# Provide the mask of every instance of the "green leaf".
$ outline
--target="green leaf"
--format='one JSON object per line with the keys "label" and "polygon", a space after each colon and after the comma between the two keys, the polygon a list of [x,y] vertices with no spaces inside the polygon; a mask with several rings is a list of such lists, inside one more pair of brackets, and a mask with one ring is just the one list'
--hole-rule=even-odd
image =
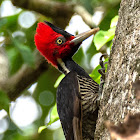
{"label": "green leaf", "polygon": [[101,31],[97,32],[94,38],[94,43],[96,47],[97,51],[98,50],[104,45],[108,42],[112,40],[114,38],[115,32],[115,28],[112,28],[107,31],[99,30]]}
{"label": "green leaf", "polygon": [[10,45],[8,50],[7,48],[7,52],[10,64],[10,75],[12,75],[18,71],[21,66],[22,66],[23,62],[22,58],[19,52],[15,47],[11,46]]}
{"label": "green leaf", "polygon": [[4,92],[0,90],[0,110],[3,109],[5,109],[8,113],[9,111],[9,105],[10,101],[8,97],[5,92]]}
{"label": "green leaf", "polygon": [[48,127],[46,126],[40,126],[38,130],[38,133],[40,133],[45,129]]}
{"label": "green leaf", "polygon": [[100,76],[101,76],[99,72],[98,71],[101,67],[99,64],[92,72],[90,75],[90,76],[93,80],[99,84],[100,82]]}
{"label": "green leaf", "polygon": [[[99,84],[100,82],[100,78],[101,76],[99,72],[97,71],[102,68],[101,67],[99,64],[92,72],[92,73],[88,75],[93,79],[93,80]],[[104,62],[108,62],[108,58],[106,58]],[[107,68],[107,63],[105,66],[106,70]]]}
{"label": "green leaf", "polygon": [[0,18],[0,32],[4,32],[8,30],[12,31],[12,32],[16,30],[18,25],[17,19],[19,14],[20,13],[13,15],[5,17]]}
{"label": "green leaf", "polygon": [[[100,23],[99,28],[100,26],[100,29],[104,30],[108,30],[110,27],[110,22],[112,19],[113,18],[118,14],[118,9],[119,11],[120,6],[119,2],[113,5],[111,5],[111,8],[107,8],[109,6],[105,7],[108,9],[106,9],[105,16],[103,16],[103,18]],[[111,1],[113,0],[109,0]],[[114,2],[116,2],[115,0]]]}
{"label": "green leaf", "polygon": [[59,118],[57,111],[57,107],[56,103],[51,111],[52,112],[48,115],[50,115],[50,119],[49,124],[48,122],[46,127],[46,125],[44,126],[39,127],[38,132],[39,133],[40,133],[50,125],[60,119]]}
{"label": "green leaf", "polygon": [[0,0],[0,6],[1,4],[3,0]]}
{"label": "green leaf", "polygon": [[118,20],[119,16],[118,15],[116,16],[113,18],[112,18],[110,26],[110,28],[116,27]]}
{"label": "green leaf", "polygon": [[97,50],[100,50],[102,46],[106,44],[106,43],[110,41],[114,38],[116,26],[118,20],[118,16],[114,16],[116,17],[112,18],[110,25],[110,29],[107,31],[99,30],[101,31],[97,32],[94,38],[94,40],[93,40]]}
{"label": "green leaf", "polygon": [[35,60],[34,56],[30,48],[27,46],[21,43],[15,39],[12,39],[15,46],[17,48],[20,53],[22,57],[23,61],[31,66],[34,66]]}
{"label": "green leaf", "polygon": [[57,111],[57,106],[56,103],[51,111],[50,116],[50,120],[48,124],[46,125],[48,126],[57,121],[58,119],[59,121],[59,117]]}
{"label": "green leaf", "polygon": [[61,81],[65,76],[64,74],[61,74],[56,81],[54,85],[54,89],[55,87],[56,89]]}

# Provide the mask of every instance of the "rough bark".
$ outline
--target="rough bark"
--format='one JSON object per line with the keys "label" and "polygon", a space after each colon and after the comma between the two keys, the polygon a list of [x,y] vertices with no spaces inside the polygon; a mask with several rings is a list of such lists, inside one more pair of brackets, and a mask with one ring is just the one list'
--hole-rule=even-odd
{"label": "rough bark", "polygon": [[95,138],[97,140],[109,140],[110,136],[104,124],[105,120],[109,120],[117,124],[120,122],[124,122],[124,118],[129,114],[134,114],[138,112],[140,112],[140,101],[137,100],[135,94],[133,87],[133,83],[140,79],[140,1],[138,0],[122,0],[120,6],[119,15],[119,19],[116,30],[115,35],[115,37],[108,65],[108,69],[106,77],[106,82],[104,87],[103,94],[101,100],[101,102],[96,129]]}

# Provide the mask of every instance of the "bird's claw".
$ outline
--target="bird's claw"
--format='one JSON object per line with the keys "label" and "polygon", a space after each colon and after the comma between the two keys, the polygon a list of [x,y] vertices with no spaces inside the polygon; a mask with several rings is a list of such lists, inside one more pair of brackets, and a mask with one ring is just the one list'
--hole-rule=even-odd
{"label": "bird's claw", "polygon": [[99,65],[100,63],[101,69],[98,70],[98,71],[101,75],[99,89],[99,96],[103,95],[102,94],[103,86],[105,82],[105,65],[109,62],[103,62],[102,58],[103,60],[103,57],[107,56],[105,57],[109,57],[108,56],[107,54],[103,54],[100,58]]}

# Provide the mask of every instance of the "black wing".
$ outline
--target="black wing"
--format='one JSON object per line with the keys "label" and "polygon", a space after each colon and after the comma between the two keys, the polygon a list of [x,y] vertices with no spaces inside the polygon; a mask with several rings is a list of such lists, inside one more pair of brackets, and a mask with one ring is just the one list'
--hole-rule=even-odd
{"label": "black wing", "polygon": [[58,85],[57,94],[57,106],[58,112],[62,126],[66,140],[81,140],[82,138],[82,132],[81,109],[81,104],[79,91],[79,87],[78,82],[77,75],[76,73],[72,71],[73,72],[68,73],[65,77],[61,82],[59,86]]}

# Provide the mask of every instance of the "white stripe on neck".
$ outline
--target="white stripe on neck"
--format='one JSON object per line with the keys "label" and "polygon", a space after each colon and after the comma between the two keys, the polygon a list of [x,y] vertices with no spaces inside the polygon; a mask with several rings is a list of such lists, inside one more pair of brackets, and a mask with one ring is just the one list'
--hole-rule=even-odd
{"label": "white stripe on neck", "polygon": [[60,57],[59,59],[58,57],[57,61],[60,65],[62,68],[66,73],[67,74],[70,72],[68,68],[67,68],[65,64]]}

